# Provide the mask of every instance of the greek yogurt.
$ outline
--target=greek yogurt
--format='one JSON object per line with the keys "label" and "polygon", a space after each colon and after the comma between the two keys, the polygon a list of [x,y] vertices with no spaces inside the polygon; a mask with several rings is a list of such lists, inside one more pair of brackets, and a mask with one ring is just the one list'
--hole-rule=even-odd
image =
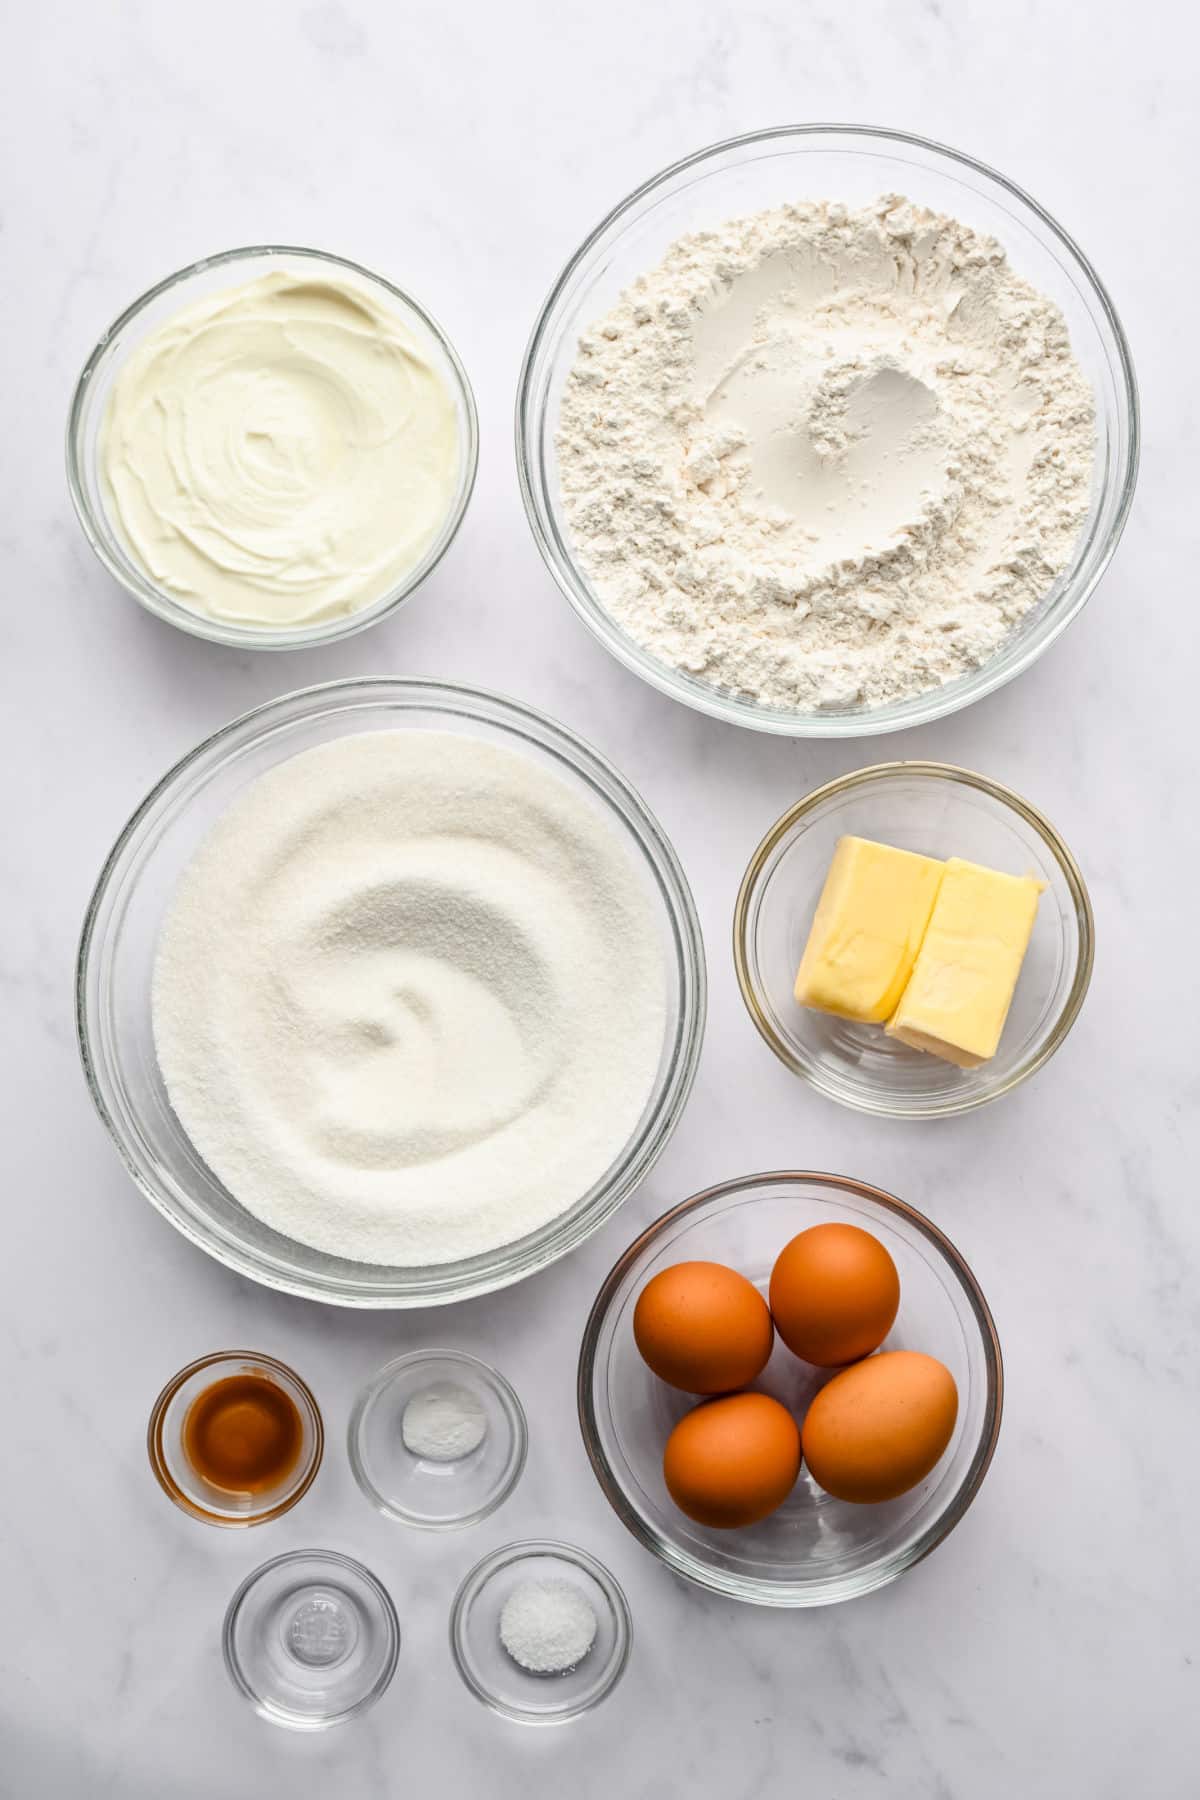
{"label": "greek yogurt", "polygon": [[254,627],[298,627],[353,614],[382,598],[419,564],[445,522],[457,492],[462,449],[455,401],[441,373],[402,320],[359,285],[324,274],[302,275],[279,270],[190,304],[160,325],[129,356],[114,379],[99,432],[99,469],[106,505],[129,555],[156,586],[187,609],[219,621]]}

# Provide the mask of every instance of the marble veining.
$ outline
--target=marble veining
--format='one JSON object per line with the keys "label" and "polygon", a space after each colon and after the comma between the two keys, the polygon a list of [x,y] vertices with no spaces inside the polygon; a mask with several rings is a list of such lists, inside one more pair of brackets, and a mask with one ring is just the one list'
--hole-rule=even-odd
{"label": "marble veining", "polygon": [[[1198,1091],[1187,944],[1195,929],[1196,381],[1190,357],[1198,258],[1183,178],[1198,149],[1191,76],[1200,42],[1195,16],[1181,7],[940,0],[909,6],[615,0],[598,9],[345,4],[79,7],[49,0],[12,17],[3,62],[5,308],[0,732],[9,776],[0,975],[6,1108],[5,1501],[0,1540],[0,1794],[15,1800],[249,1800],[281,1793],[360,1800],[402,1792],[512,1800],[569,1789],[583,1800],[918,1797],[922,1800],[1187,1800],[1196,1793],[1200,1255],[1194,1157]],[[145,789],[194,741],[249,705],[314,679],[414,673],[492,684],[566,717],[628,772],[672,834],[695,888],[708,944],[712,996],[707,1046],[689,1113],[653,1177],[597,1239],[523,1289],[422,1317],[346,1316],[258,1290],[203,1259],[136,1196],[91,1112],[73,1048],[70,973],[85,898],[113,836]],[[510,419],[520,353],[544,291],[583,233],[638,180],[705,141],[765,123],[821,117],[895,124],[953,143],[997,165],[1055,212],[1096,263],[1125,319],[1142,387],[1146,436],[1139,499],[1119,555],[1085,614],[1030,673],[980,705],[922,732],[845,746],[758,739],[677,707],[616,666],[579,626],[541,566],[518,504]],[[996,1461],[974,1509],[940,1550],[901,1582],[861,1602],[811,1615],[738,1609],[672,1579],[615,1523],[589,1474],[574,1419],[572,1368],[586,1302],[633,1230],[683,1194],[726,1175],[790,1164],[847,1170],[927,1207],[971,1260],[993,1306],[1006,1355],[1007,1412]],[[389,624],[316,655],[242,656],[190,640],[142,613],[96,565],[69,512],[60,449],[71,384],[99,330],[147,284],[204,253],[271,239],[329,247],[408,283],[449,328],[475,383],[483,427],[479,486],[460,539],[420,596]],[[785,804],[831,773],[901,753],[971,763],[1028,793],[1065,832],[1091,881],[1100,945],[1092,993],[1070,1043],[1033,1084],[981,1115],[921,1127],[863,1121],[808,1093],[774,1062],[742,1012],[728,950],[730,912],[744,860]],[[598,1713],[556,1733],[502,1725],[464,1692],[449,1662],[445,1616],[458,1579],[490,1547],[537,1532],[578,1540],[610,1564],[630,1595],[637,1641],[628,1678]],[[527,1476],[503,1511],[461,1537],[410,1534],[368,1511],[339,1452],[353,1391],[388,1356],[433,1342],[492,1356],[523,1394],[533,1433]],[[347,1549],[376,1569],[395,1595],[405,1639],[394,1688],[362,1725],[309,1740],[269,1729],[232,1693],[218,1636],[227,1596],[258,1560],[307,1543]],[[287,1519],[246,1536],[195,1528],[163,1501],[144,1464],[144,1418],[162,1380],[192,1355],[241,1341],[290,1359],[313,1381],[330,1427],[330,1455],[311,1496]]]}

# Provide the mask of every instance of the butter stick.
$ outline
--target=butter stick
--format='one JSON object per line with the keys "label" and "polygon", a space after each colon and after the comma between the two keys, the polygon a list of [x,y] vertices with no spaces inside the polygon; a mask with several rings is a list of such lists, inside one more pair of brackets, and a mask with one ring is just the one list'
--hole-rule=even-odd
{"label": "butter stick", "polygon": [[857,1021],[882,1023],[892,1015],[909,979],[939,891],[944,865],[934,859],[862,838],[847,835],[837,842],[795,983],[795,999],[802,1005]]}
{"label": "butter stick", "polygon": [[962,1068],[975,1067],[994,1056],[998,1048],[1033,927],[1037,906],[1044,884],[1031,877],[1015,877],[956,858],[948,859],[926,932],[906,987],[886,1028],[888,1034],[917,1049],[934,1054]]}

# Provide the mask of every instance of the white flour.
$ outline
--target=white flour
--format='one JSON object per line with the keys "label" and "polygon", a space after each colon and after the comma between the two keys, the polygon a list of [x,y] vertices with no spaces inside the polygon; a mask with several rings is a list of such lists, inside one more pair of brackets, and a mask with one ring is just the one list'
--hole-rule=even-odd
{"label": "white flour", "polygon": [[279,1232],[338,1256],[396,1266],[442,1263],[483,1252],[537,1230],[573,1204],[608,1168],[636,1125],[656,1075],[665,1028],[666,966],[647,884],[613,824],[534,757],[451,732],[408,730],[352,734],[290,758],[253,782],[219,819],[183,873],[161,932],[152,987],[155,1049],[171,1104],[200,1155],[246,1209]]}
{"label": "white flour", "polygon": [[632,638],[658,658],[715,686],[772,706],[806,711],[878,705],[924,692],[984,661],[1066,567],[1087,512],[1094,455],[1094,403],[1058,308],[1012,271],[999,244],[960,223],[889,195],[857,211],[829,202],[782,207],[679,240],[582,339],[563,393],[557,442],[563,498],[579,561],[602,603]]}

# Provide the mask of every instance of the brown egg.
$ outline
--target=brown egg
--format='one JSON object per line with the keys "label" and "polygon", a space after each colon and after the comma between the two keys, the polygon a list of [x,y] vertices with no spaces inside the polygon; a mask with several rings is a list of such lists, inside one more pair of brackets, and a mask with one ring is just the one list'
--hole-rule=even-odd
{"label": "brown egg", "polygon": [[709,1395],[729,1392],[751,1383],[768,1361],[773,1343],[773,1328],[767,1302],[744,1276],[719,1263],[695,1261],[673,1265],[653,1277],[639,1295],[633,1318],[634,1339],[645,1362],[662,1380],[686,1392]]}
{"label": "brown egg", "polygon": [[664,1451],[663,1473],[669,1493],[680,1510],[699,1523],[722,1529],[750,1525],[777,1510],[793,1488],[801,1465],[800,1434],[794,1419],[779,1402],[758,1392],[725,1396],[705,1402],[686,1415],[672,1431]]}
{"label": "brown egg", "polygon": [[958,1406],[957,1386],[947,1367],[933,1357],[913,1351],[893,1351],[873,1356],[834,1376],[814,1398],[805,1417],[802,1435],[803,1457],[814,1480],[830,1494],[847,1501],[866,1503],[893,1499],[917,1485],[936,1465],[953,1436]]}
{"label": "brown egg", "polygon": [[820,1367],[848,1365],[877,1348],[890,1330],[899,1308],[900,1286],[894,1262],[882,1242],[854,1225],[831,1223],[811,1227],[791,1240],[776,1259],[769,1286],[770,1308],[781,1339],[795,1355]]}

